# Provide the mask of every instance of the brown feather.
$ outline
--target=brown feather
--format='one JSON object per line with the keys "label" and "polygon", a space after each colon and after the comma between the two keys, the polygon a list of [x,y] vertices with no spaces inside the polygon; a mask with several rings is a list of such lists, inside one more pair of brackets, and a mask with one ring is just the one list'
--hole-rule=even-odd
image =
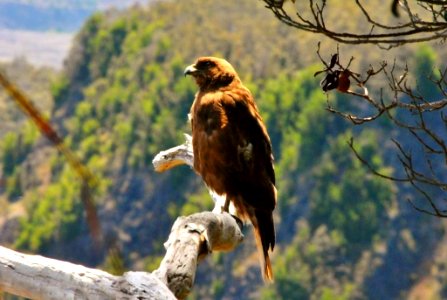
{"label": "brown feather", "polygon": [[200,87],[191,109],[192,139],[194,155],[194,169],[200,174],[207,185],[219,195],[226,195],[227,201],[232,201],[240,218],[244,220],[250,220],[254,228],[254,233],[259,254],[263,262],[263,276],[266,281],[274,279],[269,256],[275,244],[275,234],[272,213],[276,205],[276,193],[272,151],[269,137],[250,91],[243,85],[233,67],[225,60],[212,57],[204,57],[198,59],[196,63],[185,70],[185,74],[193,75]]}

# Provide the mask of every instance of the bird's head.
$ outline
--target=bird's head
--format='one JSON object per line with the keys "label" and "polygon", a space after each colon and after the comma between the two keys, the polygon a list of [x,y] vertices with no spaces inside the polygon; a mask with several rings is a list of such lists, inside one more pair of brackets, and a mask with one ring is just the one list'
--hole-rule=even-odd
{"label": "bird's head", "polygon": [[187,67],[184,72],[184,75],[190,75],[194,77],[200,89],[215,89],[229,85],[234,79],[238,79],[238,75],[230,63],[223,59],[214,57],[199,57],[195,63]]}

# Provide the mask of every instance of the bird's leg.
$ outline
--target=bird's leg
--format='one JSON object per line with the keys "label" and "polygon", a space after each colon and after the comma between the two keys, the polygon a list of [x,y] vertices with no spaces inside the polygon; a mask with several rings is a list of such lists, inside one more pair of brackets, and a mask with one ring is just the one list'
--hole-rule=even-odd
{"label": "bird's leg", "polygon": [[[228,214],[229,212],[230,200],[228,196],[226,196],[225,199],[224,206],[221,206],[221,213],[227,212]],[[241,219],[236,215],[230,214],[235,220],[241,230],[242,230],[243,226],[243,223]]]}
{"label": "bird's leg", "polygon": [[238,226],[242,231],[243,228],[243,223],[241,219],[237,216],[235,215],[231,215],[235,220]]}
{"label": "bird's leg", "polygon": [[227,212],[228,214],[229,210],[230,200],[228,196],[226,196],[224,206],[222,208],[221,213]]}

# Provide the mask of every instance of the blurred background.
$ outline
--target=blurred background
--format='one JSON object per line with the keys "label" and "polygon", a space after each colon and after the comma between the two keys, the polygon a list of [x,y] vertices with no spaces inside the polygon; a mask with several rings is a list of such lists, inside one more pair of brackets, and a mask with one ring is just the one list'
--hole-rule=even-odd
{"label": "blurred background", "polygon": [[[272,140],[279,198],[275,216],[278,242],[272,257],[275,283],[267,286],[262,281],[256,249],[250,227],[244,228],[245,240],[233,253],[212,253],[199,267],[191,299],[447,299],[447,244],[444,220],[416,211],[407,199],[424,206],[422,196],[410,187],[374,176],[353,154],[346,142],[354,136],[357,149],[377,169],[393,176],[402,172],[391,138],[397,138],[413,152],[421,151],[407,133],[384,118],[363,126],[357,126],[327,111],[327,101],[340,108],[363,112],[356,99],[337,92],[324,94],[314,73],[325,68],[316,54],[317,44],[321,41],[320,53],[328,60],[340,47],[340,61],[346,64],[353,55],[352,70],[364,73],[371,64],[377,69],[381,61],[396,62],[396,71],[409,67],[411,79],[435,99],[441,97],[425,78],[437,68],[445,67],[447,52],[443,43],[418,43],[385,50],[375,45],[341,45],[320,35],[302,32],[279,22],[260,0],[203,1],[199,0],[166,1],[50,0],[0,1],[0,70],[23,91],[52,123],[67,145],[94,175],[98,183],[92,191],[105,243],[114,247],[97,247],[91,235],[82,202],[81,181],[69,163],[39,131],[4,90],[0,90],[0,244],[21,251],[74,262],[119,274],[126,270],[149,271],[156,269],[165,253],[163,245],[176,217],[211,209],[213,204],[200,178],[188,167],[182,166],[161,174],[154,172],[151,161],[158,152],[183,143],[183,133],[190,133],[187,117],[196,89],[195,82],[183,76],[183,69],[201,55],[223,56],[234,65],[243,81],[253,93]],[[348,1],[336,7],[326,20],[346,30],[362,26],[360,15]],[[387,97],[385,79],[376,78],[368,85],[371,95]],[[388,7],[376,0],[367,2],[384,21],[394,18]],[[443,197],[434,190],[433,197]]]}

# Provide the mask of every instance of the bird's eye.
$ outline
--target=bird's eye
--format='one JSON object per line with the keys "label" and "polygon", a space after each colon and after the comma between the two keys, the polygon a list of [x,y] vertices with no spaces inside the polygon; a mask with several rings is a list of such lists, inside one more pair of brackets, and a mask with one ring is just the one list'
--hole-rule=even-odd
{"label": "bird's eye", "polygon": [[202,68],[209,68],[214,66],[215,64],[211,61],[204,61],[200,64]]}

